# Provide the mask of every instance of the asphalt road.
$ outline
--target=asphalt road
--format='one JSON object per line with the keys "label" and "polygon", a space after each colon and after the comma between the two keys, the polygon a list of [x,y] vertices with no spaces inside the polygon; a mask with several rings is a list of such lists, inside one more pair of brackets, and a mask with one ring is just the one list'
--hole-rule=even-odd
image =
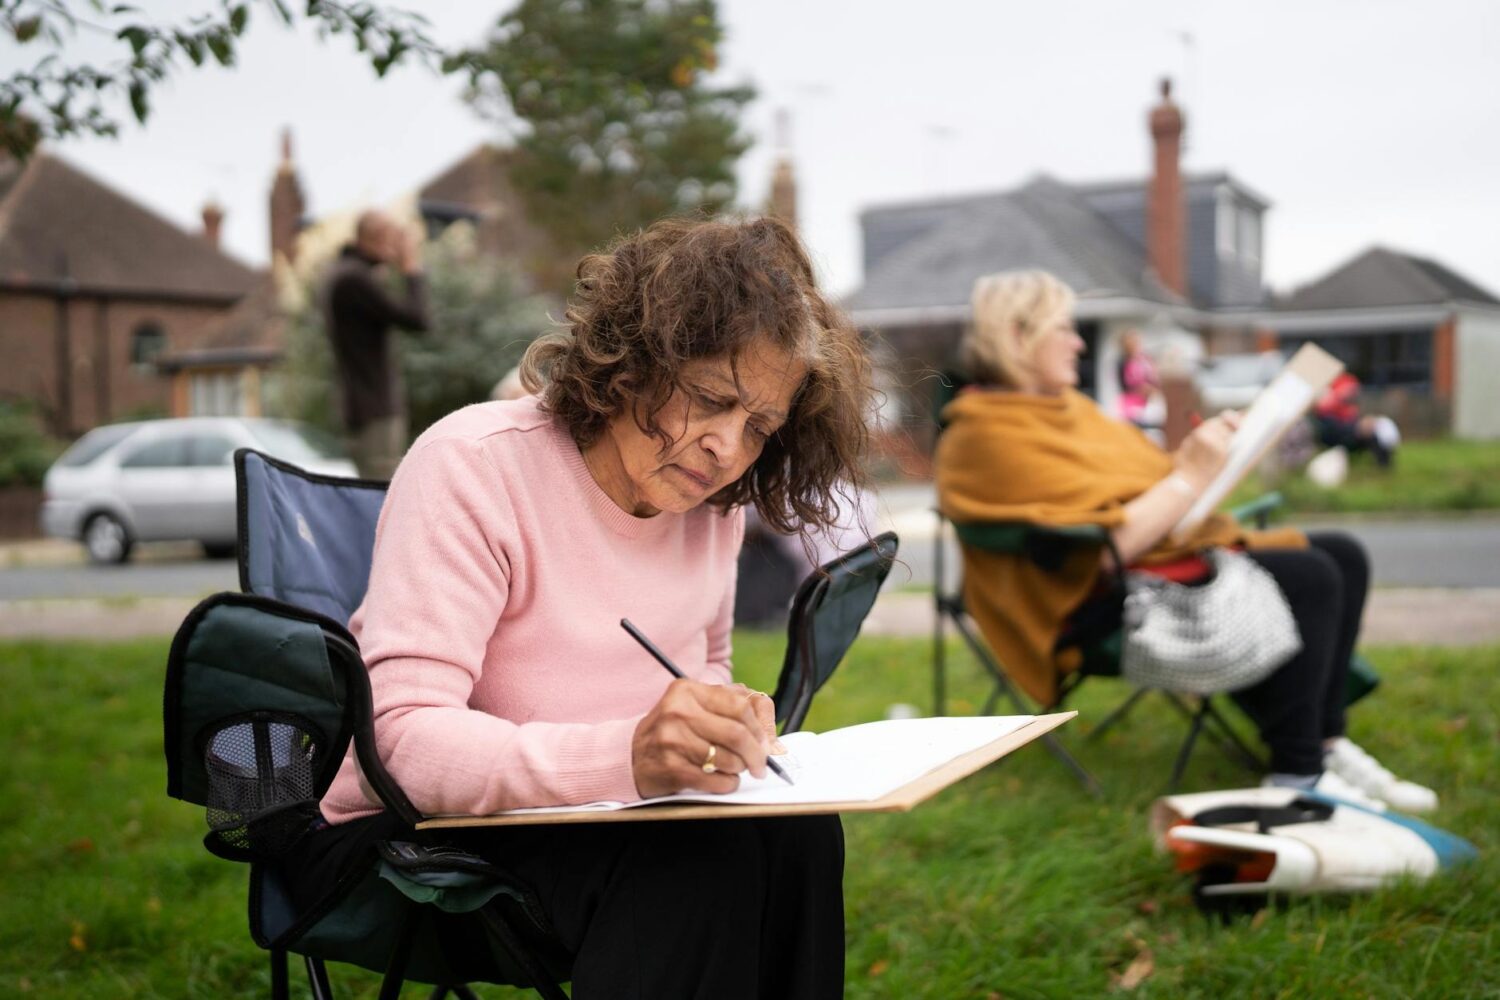
{"label": "asphalt road", "polygon": [[0,601],[43,598],[199,597],[218,591],[239,589],[237,568],[233,559],[214,560],[186,556],[178,559],[131,562],[117,566],[71,565],[63,566],[40,566],[0,570]]}
{"label": "asphalt road", "polygon": [[[1500,515],[1442,520],[1390,518],[1348,520],[1307,525],[1312,530],[1346,530],[1360,539],[1371,553],[1377,587],[1500,588]],[[166,559],[158,553],[122,566],[101,567],[85,565],[38,566],[0,570],[0,601],[45,598],[132,597],[198,597],[220,590],[238,590],[237,572],[234,561],[201,559],[190,545],[179,555],[168,549]],[[908,487],[885,494],[884,526],[894,526],[902,536],[901,562],[891,574],[890,586],[930,585],[933,573],[932,516],[928,511],[930,493]],[[950,548],[950,566],[956,566],[956,552]]]}
{"label": "asphalt road", "polygon": [[[1445,520],[1405,520],[1384,518],[1376,520],[1325,521],[1301,525],[1311,532],[1336,530],[1351,533],[1364,544],[1371,558],[1375,586],[1411,588],[1500,588],[1500,518]],[[892,574],[892,584],[928,585],[932,581],[935,555],[930,530],[918,537],[912,532],[903,533],[901,560],[909,566],[909,573],[898,566]],[[957,549],[950,537],[946,559],[951,574],[957,565]]]}

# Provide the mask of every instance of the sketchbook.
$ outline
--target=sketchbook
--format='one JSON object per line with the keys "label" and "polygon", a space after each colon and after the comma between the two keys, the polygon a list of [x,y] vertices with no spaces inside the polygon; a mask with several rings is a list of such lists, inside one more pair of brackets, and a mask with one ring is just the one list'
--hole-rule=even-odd
{"label": "sketchbook", "polygon": [[1189,533],[1208,517],[1270,449],[1306,412],[1318,397],[1343,370],[1343,364],[1313,343],[1302,346],[1260,394],[1245,413],[1231,441],[1225,466],[1173,529],[1173,534],[1180,537]]}
{"label": "sketchbook", "polygon": [[597,802],[584,805],[520,809],[489,816],[452,816],[431,818],[418,824],[418,829],[456,827],[797,815],[855,812],[907,811],[944,788],[1075,717],[1076,711],[1039,716],[943,717],[879,721],[820,733],[798,732],[781,737],[788,753],[777,758],[796,784],[790,785],[769,772],[760,780],[744,774],[738,791],[722,794],[691,792],[631,802]]}

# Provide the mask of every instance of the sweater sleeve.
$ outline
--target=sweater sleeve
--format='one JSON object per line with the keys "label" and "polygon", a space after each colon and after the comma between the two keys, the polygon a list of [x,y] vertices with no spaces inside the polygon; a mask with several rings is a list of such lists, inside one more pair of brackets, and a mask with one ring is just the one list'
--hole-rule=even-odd
{"label": "sweater sleeve", "polygon": [[[470,695],[485,666],[486,650],[508,599],[510,542],[516,537],[515,519],[502,489],[496,491],[486,456],[474,442],[440,438],[420,443],[401,464],[381,512],[367,597],[351,625],[361,644],[372,687],[376,742],[383,762],[418,810],[425,814],[485,814],[513,808],[638,798],[631,765],[631,742],[638,718],[626,718],[600,723],[515,722],[469,707]],[[526,664],[507,664],[505,669],[526,670]]]}

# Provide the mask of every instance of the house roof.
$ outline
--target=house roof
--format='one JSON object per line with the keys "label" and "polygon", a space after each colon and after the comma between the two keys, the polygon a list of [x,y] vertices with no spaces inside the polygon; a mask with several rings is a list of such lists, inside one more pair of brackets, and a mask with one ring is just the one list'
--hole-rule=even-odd
{"label": "house roof", "polygon": [[[1220,170],[1198,173],[1184,174],[1182,178],[1185,189],[1189,194],[1201,193],[1205,195],[1223,185],[1229,186],[1243,198],[1263,210],[1270,208],[1272,204],[1269,199],[1226,171]],[[1137,177],[1110,181],[1090,182],[1071,185],[1076,190],[1089,197],[1110,195],[1128,192],[1145,192],[1150,182],[1149,178]]]}
{"label": "house roof", "polygon": [[1388,248],[1372,247],[1313,282],[1296,290],[1278,304],[1279,309],[1289,311],[1426,305],[1462,301],[1486,305],[1500,305],[1500,301],[1490,292],[1435,261]]}
{"label": "house roof", "polygon": [[534,286],[543,288],[556,287],[558,278],[571,278],[575,259],[559,259],[547,234],[527,217],[523,201],[509,178],[516,151],[483,143],[428,181],[418,191],[419,208],[424,215],[449,218],[471,216],[479,223],[480,251],[514,260]]}
{"label": "house roof", "polygon": [[66,276],[76,291],[228,301],[241,297],[256,283],[258,273],[208,244],[202,236],[188,233],[57,156],[39,150],[24,165],[0,161],[0,284],[52,289]]}
{"label": "house roof", "polygon": [[507,183],[508,153],[500,148],[487,144],[481,144],[420,187],[418,194],[419,201],[462,206],[477,209],[494,200],[500,187]]}
{"label": "house roof", "polygon": [[279,360],[283,354],[288,318],[273,274],[267,274],[227,313],[207,321],[206,327],[210,332],[194,347],[162,355],[156,359],[157,368],[168,372],[187,367],[233,366],[243,364],[269,364]]}
{"label": "house roof", "polygon": [[982,275],[1013,268],[1044,268],[1083,294],[1131,297],[1173,305],[1182,301],[1146,270],[1142,251],[1090,205],[1076,188],[1042,175],[1012,192],[867,210],[866,219],[879,213],[883,223],[899,228],[892,245],[876,258],[863,286],[845,302],[855,311],[967,305],[975,279]]}

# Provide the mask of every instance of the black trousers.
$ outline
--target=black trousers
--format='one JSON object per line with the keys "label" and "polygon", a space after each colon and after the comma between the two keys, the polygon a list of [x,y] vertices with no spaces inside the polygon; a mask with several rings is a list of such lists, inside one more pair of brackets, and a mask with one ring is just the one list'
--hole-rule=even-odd
{"label": "black trousers", "polygon": [[1327,447],[1343,446],[1351,455],[1362,450],[1369,450],[1375,458],[1378,466],[1385,468],[1391,467],[1393,455],[1373,433],[1361,433],[1358,420],[1346,422],[1337,421],[1331,418],[1315,418],[1316,435],[1319,443]]}
{"label": "black trousers", "polygon": [[351,866],[373,864],[376,841],[395,838],[445,844],[484,857],[532,888],[573,961],[573,998],[753,1000],[833,1000],[842,996],[845,948],[842,885],[844,850],[842,827],[836,816],[700,821],[643,822],[411,831],[386,813],[316,830],[306,838],[289,866],[289,881],[308,906],[322,897]]}
{"label": "black trousers", "polygon": [[1272,574],[1287,599],[1302,638],[1303,651],[1264,680],[1231,696],[1256,723],[1271,752],[1271,765],[1274,771],[1295,774],[1312,774],[1322,771],[1322,741],[1345,734],[1344,702],[1349,663],[1358,634],[1370,581],[1369,561],[1360,542],[1345,533],[1311,533],[1307,550],[1259,550],[1247,554]]}

